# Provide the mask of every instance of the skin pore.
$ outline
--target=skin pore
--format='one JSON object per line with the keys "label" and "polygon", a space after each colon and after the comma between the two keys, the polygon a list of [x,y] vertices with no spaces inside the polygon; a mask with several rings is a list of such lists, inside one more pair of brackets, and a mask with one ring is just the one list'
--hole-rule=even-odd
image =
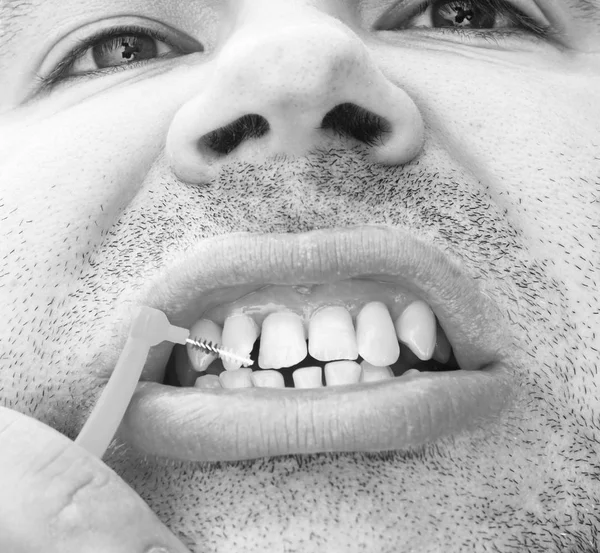
{"label": "skin pore", "polygon": [[[515,2],[523,11],[563,29],[559,36],[534,40],[526,29],[505,38],[461,37],[433,29],[429,15],[418,15],[418,31],[405,22],[415,10],[399,11],[385,21],[396,30],[375,30],[394,2],[387,0],[289,0],[176,1],[43,1],[19,8],[0,36],[0,233],[0,309],[0,404],[29,415],[75,439],[106,381],[90,368],[104,353],[123,347],[114,338],[114,310],[201,239],[237,232],[287,233],[370,224],[407,228],[460,262],[498,304],[521,349],[517,370],[524,383],[517,404],[490,428],[442,440],[416,452],[321,454],[207,464],[187,463],[141,455],[122,442],[104,459],[192,551],[238,551],[559,552],[590,553],[600,548],[600,378],[598,374],[600,290],[600,25],[563,2]],[[300,152],[255,139],[213,162],[210,182],[193,183],[178,178],[181,160],[166,154],[165,144],[179,110],[208,94],[207,113],[227,112],[236,101],[259,114],[264,106],[280,104],[284,121],[295,100],[313,111],[336,95],[354,97],[349,75],[378,69],[392,86],[406,93],[399,107],[415,106],[425,128],[422,142],[405,127],[419,147],[407,163],[382,164],[372,159],[370,145],[333,132],[304,143],[289,130],[281,144],[303,143]],[[163,31],[183,51],[120,71],[103,71],[41,87],[36,74],[49,75],[80,39],[125,22]],[[266,93],[260,97],[245,95],[248,64]],[[219,71],[231,77],[237,88],[220,91]],[[497,25],[516,29],[516,23],[504,12]]]}

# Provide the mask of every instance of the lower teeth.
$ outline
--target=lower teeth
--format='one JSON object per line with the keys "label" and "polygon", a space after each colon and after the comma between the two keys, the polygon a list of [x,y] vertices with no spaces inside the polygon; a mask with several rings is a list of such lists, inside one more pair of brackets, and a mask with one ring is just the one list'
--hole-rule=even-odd
{"label": "lower teeth", "polygon": [[[190,366],[183,369],[176,368],[176,349],[168,362],[163,384],[181,387],[193,387],[196,381],[200,377],[199,387],[218,387],[216,380],[225,370],[222,362],[218,359],[211,363],[207,370],[201,373],[196,372]],[[393,377],[407,376],[415,372],[437,372],[458,370],[459,368],[453,354],[449,361],[444,364],[432,359],[427,361],[415,361],[414,355],[409,352],[405,355],[401,355],[397,362],[390,366]],[[282,374],[285,388],[295,388],[293,375],[294,371],[301,368],[318,366],[323,369],[324,363],[308,355],[303,361],[291,367],[269,370]],[[251,369],[253,373],[265,371],[259,367],[257,363],[258,353],[258,341],[257,341],[251,355],[255,363]],[[325,370],[321,370],[321,386],[326,386]],[[373,381],[380,380],[384,377],[379,376],[375,378],[365,378],[365,381]],[[174,346],[184,350],[178,354],[185,353],[185,348],[181,346]],[[360,356],[356,361],[360,365],[363,360]],[[203,377],[210,376],[210,379]]]}

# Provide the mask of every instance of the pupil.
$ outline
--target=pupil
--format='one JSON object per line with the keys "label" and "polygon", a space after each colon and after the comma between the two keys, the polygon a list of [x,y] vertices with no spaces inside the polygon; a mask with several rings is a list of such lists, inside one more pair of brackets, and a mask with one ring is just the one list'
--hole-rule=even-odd
{"label": "pupil", "polygon": [[482,28],[493,28],[494,22],[494,15],[491,11],[480,8],[479,10],[472,0],[466,0],[454,1],[442,0],[435,3],[432,14],[435,25],[444,27],[464,27],[464,26],[481,29]]}
{"label": "pupil", "polygon": [[457,15],[455,19],[457,23],[462,23],[465,17],[470,21],[473,16],[473,14],[472,10],[470,10],[466,11],[461,8],[458,8]]}
{"label": "pupil", "polygon": [[122,53],[122,57],[125,59],[129,59],[134,55],[138,53],[139,53],[139,48],[135,45],[130,45],[129,41],[127,40],[123,40],[121,44],[123,48]]}
{"label": "pupil", "polygon": [[99,69],[121,65],[154,58],[158,55],[155,41],[149,36],[122,35],[110,38],[94,46],[93,51],[93,55],[94,61]]}

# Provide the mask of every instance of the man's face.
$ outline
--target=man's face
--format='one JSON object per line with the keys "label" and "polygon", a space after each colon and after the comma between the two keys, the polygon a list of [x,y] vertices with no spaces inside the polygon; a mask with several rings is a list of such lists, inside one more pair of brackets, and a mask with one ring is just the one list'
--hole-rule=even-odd
{"label": "man's face", "polygon": [[[117,440],[105,459],[193,551],[596,551],[600,526],[599,228],[600,194],[600,21],[595,7],[578,0],[525,0],[509,3],[437,1],[419,13],[417,1],[367,0],[33,1],[1,0],[0,72],[0,212],[1,402],[75,438],[99,396],[124,345],[134,306],[142,303],[163,309],[174,324],[188,327],[203,318],[222,328],[231,313],[251,315],[266,344],[266,315],[283,311],[298,315],[271,327],[270,356],[302,325],[310,340],[330,332],[334,350],[341,339],[333,330],[346,310],[359,337],[359,355],[331,354],[390,368],[394,378],[337,389],[326,373],[326,387],[311,390],[289,388],[232,390],[192,387],[196,376],[178,356],[178,382],[164,374],[172,343],[153,350]],[[427,337],[400,340],[400,361],[386,332],[416,299],[431,307],[452,346],[458,366],[422,364],[406,343],[426,348]],[[344,308],[318,332],[309,328],[314,314],[330,305]],[[358,331],[361,308],[382,301],[392,323],[376,312]],[[364,379],[365,366],[346,364],[340,378]],[[280,361],[262,362],[274,370],[297,362],[292,346]],[[427,309],[402,331],[410,332],[427,320]],[[419,376],[401,376],[409,366],[422,369]]]}

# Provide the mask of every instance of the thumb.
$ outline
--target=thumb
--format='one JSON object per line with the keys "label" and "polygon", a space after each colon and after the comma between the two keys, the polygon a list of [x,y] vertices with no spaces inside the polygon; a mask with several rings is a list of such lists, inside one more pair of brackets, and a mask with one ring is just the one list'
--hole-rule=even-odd
{"label": "thumb", "polygon": [[32,418],[0,406],[0,519],[0,551],[19,553],[82,553],[102,551],[108,553],[154,553],[153,548],[159,553],[189,553],[188,549],[165,527],[142,499],[113,471],[102,462],[55,430]]}

